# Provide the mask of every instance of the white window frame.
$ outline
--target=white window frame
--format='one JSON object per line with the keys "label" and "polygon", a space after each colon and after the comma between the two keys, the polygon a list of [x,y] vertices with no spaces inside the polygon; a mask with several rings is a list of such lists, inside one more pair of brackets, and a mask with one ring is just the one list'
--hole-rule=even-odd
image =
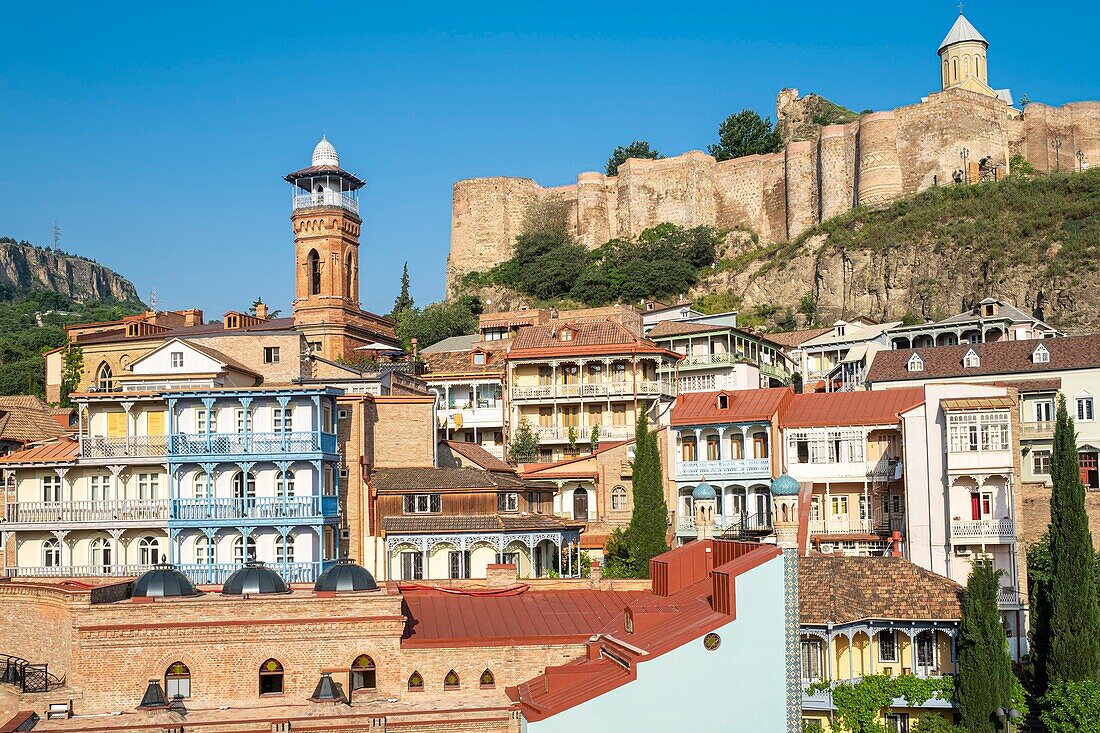
{"label": "white window frame", "polygon": [[924,371],[924,361],[918,356],[920,355],[914,353],[907,362],[907,371],[914,372],[919,372]]}
{"label": "white window frame", "polygon": [[1075,411],[1076,417],[1075,422],[1092,422],[1095,418],[1095,404],[1093,396],[1087,392],[1079,394],[1075,398]]}
{"label": "white window frame", "polygon": [[[878,642],[876,645],[877,649],[877,657],[878,663],[885,664],[897,664],[900,658],[899,653],[897,630],[892,629],[880,630],[876,635]],[[885,658],[883,654],[883,645],[882,641],[884,637],[891,638],[892,642],[892,658]]]}
{"label": "white window frame", "polygon": [[964,368],[975,368],[980,367],[981,363],[980,357],[972,348],[963,356],[963,364]]}
{"label": "white window frame", "polygon": [[[1038,476],[1049,476],[1051,471],[1051,462],[1052,450],[1035,450],[1032,454],[1032,474]],[[1045,457],[1045,471],[1041,459],[1042,457]]]}
{"label": "white window frame", "polygon": [[263,349],[263,360],[265,364],[275,364],[280,363],[281,357],[280,346],[265,346]]}
{"label": "white window frame", "polygon": [[1049,363],[1050,359],[1050,351],[1040,342],[1032,352],[1032,362],[1037,364],[1040,363]]}
{"label": "white window frame", "polygon": [[172,369],[182,369],[184,366],[184,353],[181,351],[172,351],[170,354],[170,364]]}
{"label": "white window frame", "polygon": [[60,476],[56,474],[47,474],[42,477],[41,486],[42,501],[45,503],[57,503],[61,501],[62,493],[62,484]]}

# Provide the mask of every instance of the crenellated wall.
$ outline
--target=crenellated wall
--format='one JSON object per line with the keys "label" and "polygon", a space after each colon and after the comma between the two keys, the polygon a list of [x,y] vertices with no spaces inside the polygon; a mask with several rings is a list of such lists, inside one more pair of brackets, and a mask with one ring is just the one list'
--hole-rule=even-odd
{"label": "crenellated wall", "polygon": [[[864,116],[852,123],[822,127],[814,140],[790,142],[783,152],[720,162],[698,150],[662,160],[627,160],[614,178],[591,172],[580,174],[576,184],[545,188],[531,180],[505,177],[462,180],[454,185],[451,244],[447,273],[448,295],[454,295],[465,273],[485,270],[510,257],[529,205],[552,194],[566,202],[571,233],[588,247],[596,247],[615,237],[635,237],[646,228],[666,221],[685,226],[748,227],[766,242],[788,239],[856,204],[877,207],[934,185],[947,183],[963,165],[961,151],[965,148],[972,164],[988,156],[994,164],[1005,164],[1018,152],[1041,171],[1077,168],[1076,150],[1095,165],[1100,163],[1100,102],[1078,102],[1055,108],[1032,102],[1022,115],[999,99],[960,89],[951,89],[931,95],[918,104]],[[1063,140],[1058,157],[1051,143],[1057,136]]]}

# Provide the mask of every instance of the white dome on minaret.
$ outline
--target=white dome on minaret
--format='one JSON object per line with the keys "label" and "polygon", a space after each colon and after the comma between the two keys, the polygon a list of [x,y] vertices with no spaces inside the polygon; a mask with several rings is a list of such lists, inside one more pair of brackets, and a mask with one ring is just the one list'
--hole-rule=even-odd
{"label": "white dome on minaret", "polygon": [[335,148],[327,139],[324,134],[321,140],[314,149],[312,156],[312,166],[320,166],[338,168],[340,164],[339,157]]}

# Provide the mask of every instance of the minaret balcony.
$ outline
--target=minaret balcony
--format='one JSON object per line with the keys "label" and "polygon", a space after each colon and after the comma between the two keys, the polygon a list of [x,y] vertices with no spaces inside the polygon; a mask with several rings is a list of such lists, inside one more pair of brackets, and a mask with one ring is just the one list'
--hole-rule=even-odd
{"label": "minaret balcony", "polygon": [[348,194],[335,191],[322,191],[324,192],[307,193],[293,196],[293,211],[303,210],[321,207],[337,207],[353,213],[359,215],[359,204],[356,198]]}

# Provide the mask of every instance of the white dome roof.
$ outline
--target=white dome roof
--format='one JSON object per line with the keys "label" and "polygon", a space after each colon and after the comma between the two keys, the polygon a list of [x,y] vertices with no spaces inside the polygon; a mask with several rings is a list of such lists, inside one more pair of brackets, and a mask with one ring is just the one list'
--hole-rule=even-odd
{"label": "white dome roof", "polygon": [[338,154],[333,145],[332,145],[323,134],[322,139],[315,148],[312,155],[312,165],[339,168],[340,163]]}

